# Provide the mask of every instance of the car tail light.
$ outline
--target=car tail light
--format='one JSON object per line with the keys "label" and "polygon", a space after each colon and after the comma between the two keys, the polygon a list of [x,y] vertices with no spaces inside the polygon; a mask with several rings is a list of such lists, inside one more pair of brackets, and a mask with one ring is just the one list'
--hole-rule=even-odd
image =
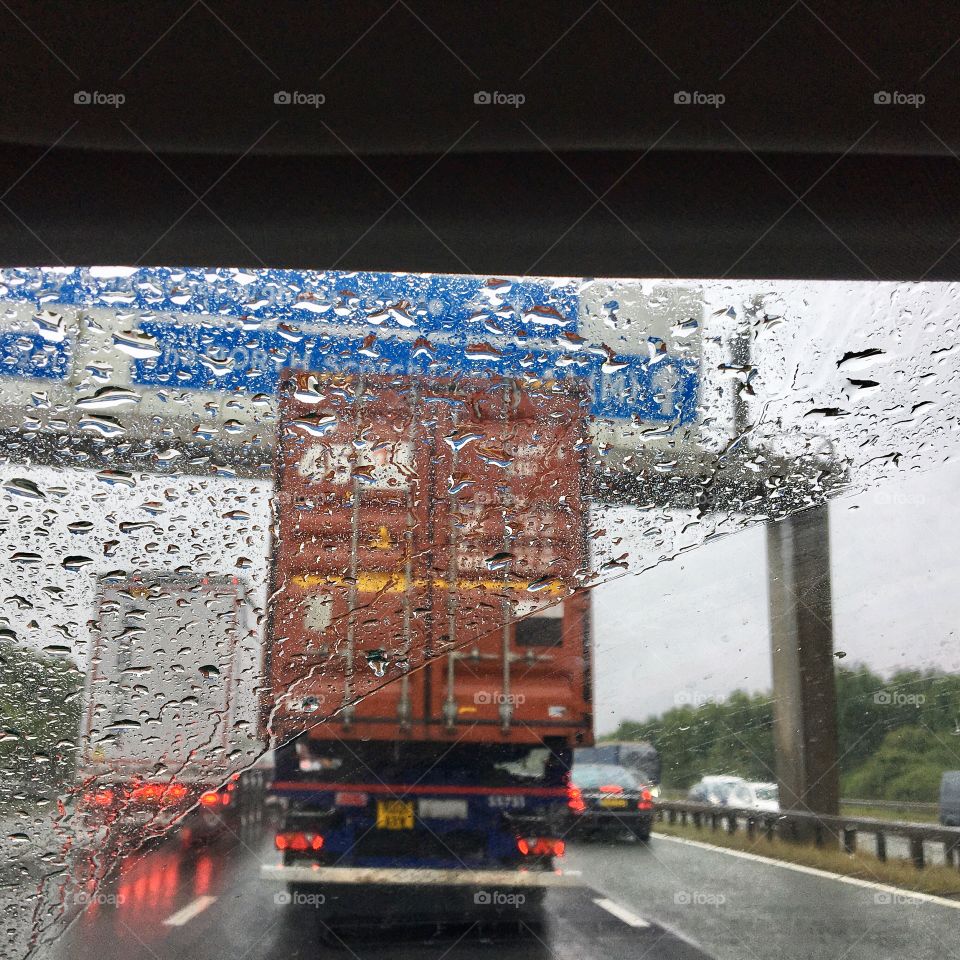
{"label": "car tail light", "polygon": [[586,806],[580,789],[573,785],[567,787],[568,807],[573,811],[577,813],[581,813],[585,810]]}
{"label": "car tail light", "polygon": [[155,804],[176,803],[184,799],[187,795],[187,789],[184,785],[174,783],[170,784],[148,783],[137,787],[133,790],[131,796],[134,801],[149,804]]}
{"label": "car tail light", "polygon": [[651,791],[645,787],[641,792],[641,797],[637,805],[638,809],[643,810],[651,810],[653,807],[653,797]]}
{"label": "car tail light", "polygon": [[562,857],[565,852],[565,843],[562,839],[544,838],[521,838],[517,840],[518,849],[523,856],[553,856]]}
{"label": "car tail light", "polygon": [[336,806],[362,807],[367,805],[369,799],[368,794],[364,792],[348,791],[340,791],[335,794],[334,802]]}
{"label": "car tail light", "polygon": [[86,798],[87,802],[92,805],[104,807],[112,804],[115,796],[113,790],[106,789],[91,793],[87,793]]}
{"label": "car tail light", "polygon": [[163,794],[163,786],[159,784],[148,784],[135,788],[132,793],[132,799],[138,802],[147,803],[159,803]]}
{"label": "car tail light", "polygon": [[310,850],[317,851],[323,847],[324,839],[320,834],[298,832],[285,832],[275,834],[275,844],[278,850],[306,851]]}
{"label": "car tail light", "polygon": [[219,804],[219,794],[215,791],[210,791],[202,794],[200,800],[201,805],[210,807]]}
{"label": "car tail light", "polygon": [[599,786],[599,790],[601,793],[614,794],[623,793],[623,786],[616,784],[607,784]]}

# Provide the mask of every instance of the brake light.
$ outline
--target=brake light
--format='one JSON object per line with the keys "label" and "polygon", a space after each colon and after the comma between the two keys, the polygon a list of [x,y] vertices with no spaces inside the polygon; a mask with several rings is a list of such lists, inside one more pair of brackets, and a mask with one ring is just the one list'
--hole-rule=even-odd
{"label": "brake light", "polygon": [[114,798],[114,794],[113,790],[105,789],[92,794],[87,795],[88,802],[96,806],[108,806],[113,803]]}
{"label": "brake light", "polygon": [[283,832],[275,835],[275,845],[278,850],[306,851],[310,850],[318,851],[323,847],[324,839],[320,834],[297,832]]}
{"label": "brake light", "polygon": [[577,787],[571,784],[567,789],[568,807],[573,811],[577,813],[581,813],[585,810],[586,806],[582,796],[581,790]]}
{"label": "brake light", "polygon": [[135,788],[131,794],[131,798],[137,802],[151,804],[164,804],[181,802],[187,795],[188,791],[184,785],[176,783],[169,784],[149,783]]}
{"label": "brake light", "polygon": [[530,855],[535,856],[551,856],[562,857],[565,852],[565,843],[562,839],[544,838],[521,838],[517,840],[518,851],[524,856]]}
{"label": "brake light", "polygon": [[148,784],[134,789],[132,793],[132,799],[139,802],[148,803],[158,803],[163,795],[163,787],[159,784]]}
{"label": "brake light", "polygon": [[209,792],[206,792],[200,796],[200,802],[202,806],[215,806],[219,801],[219,797],[216,791]]}
{"label": "brake light", "polygon": [[601,793],[614,794],[623,793],[623,786],[616,784],[607,784],[599,786],[599,790]]}
{"label": "brake light", "polygon": [[641,792],[641,799],[639,800],[637,805],[639,810],[651,810],[653,807],[653,799],[651,791],[644,787]]}
{"label": "brake light", "polygon": [[363,807],[368,803],[369,798],[367,793],[362,792],[340,791],[335,794],[334,802],[336,806]]}

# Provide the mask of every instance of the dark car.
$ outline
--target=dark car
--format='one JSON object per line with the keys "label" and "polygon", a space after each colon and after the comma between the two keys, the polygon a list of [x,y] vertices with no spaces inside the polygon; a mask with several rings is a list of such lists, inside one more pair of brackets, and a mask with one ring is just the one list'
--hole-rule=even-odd
{"label": "dark car", "polygon": [[941,782],[939,819],[942,825],[949,826],[960,826],[960,770],[944,771]]}
{"label": "dark car", "polygon": [[571,773],[570,795],[568,804],[573,818],[571,834],[577,836],[628,836],[641,841],[649,840],[654,812],[653,795],[651,789],[640,781],[632,772],[621,766],[609,764],[575,763]]}

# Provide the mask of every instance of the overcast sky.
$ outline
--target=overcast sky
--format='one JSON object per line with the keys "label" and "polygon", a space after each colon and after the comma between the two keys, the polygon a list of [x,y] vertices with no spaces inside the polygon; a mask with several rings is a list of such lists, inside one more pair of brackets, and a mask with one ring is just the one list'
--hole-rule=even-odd
{"label": "overcast sky", "polygon": [[[611,732],[622,719],[642,719],[678,704],[699,702],[737,690],[766,691],[771,685],[765,527],[757,526],[698,548],[644,574],[624,577],[594,589],[597,731]],[[958,550],[960,465],[953,464],[894,483],[886,482],[865,494],[836,500],[829,506],[835,648],[846,653],[845,663],[863,662],[882,674],[904,667],[939,667],[951,671],[960,670],[960,554]]]}

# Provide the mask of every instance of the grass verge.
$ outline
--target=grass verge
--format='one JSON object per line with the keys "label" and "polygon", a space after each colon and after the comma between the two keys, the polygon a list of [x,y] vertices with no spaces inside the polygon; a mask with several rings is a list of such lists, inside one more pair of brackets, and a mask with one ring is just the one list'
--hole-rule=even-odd
{"label": "grass verge", "polygon": [[909,890],[960,900],[960,870],[943,865],[930,865],[919,871],[908,861],[898,859],[881,862],[872,854],[860,851],[848,855],[838,848],[820,848],[810,845],[795,844],[775,838],[772,842],[761,836],[751,841],[743,830],[730,834],[722,829],[699,828],[656,821],[653,827],[655,832],[686,839],[697,840],[719,847],[739,850],[820,869],[865,880],[887,884]]}
{"label": "grass verge", "polygon": [[937,823],[939,819],[938,813],[931,811],[924,811],[908,810],[900,811],[882,807],[872,807],[868,805],[841,804],[841,813],[848,816],[924,823]]}

